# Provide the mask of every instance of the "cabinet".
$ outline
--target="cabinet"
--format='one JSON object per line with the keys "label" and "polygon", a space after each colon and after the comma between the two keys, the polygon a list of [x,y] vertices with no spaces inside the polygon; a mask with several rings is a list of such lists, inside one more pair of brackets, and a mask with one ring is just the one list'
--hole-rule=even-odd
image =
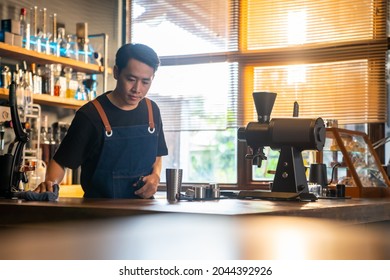
{"label": "cabinet", "polygon": [[[71,59],[62,57],[58,57],[25,49],[20,47],[14,46],[0,42],[0,57],[4,57],[18,61],[25,61],[29,64],[33,62],[39,64],[50,64],[54,63],[61,64],[65,66],[69,66],[76,71],[84,72],[90,74],[102,74],[104,77],[104,81],[107,79],[107,75],[112,71],[107,67],[107,68],[93,64],[88,64]],[[77,109],[87,102],[53,96],[42,94],[44,95],[34,95],[34,103],[42,105],[47,105],[68,108],[73,109]],[[0,87],[0,99],[8,99],[8,90]],[[106,91],[105,87],[102,91]],[[107,86],[104,83],[103,87]]]}
{"label": "cabinet", "polygon": [[390,183],[389,179],[371,142],[366,133],[337,128],[327,128],[325,145],[322,151],[318,153],[319,156],[318,161],[326,164],[328,171],[328,178],[332,178],[333,172],[333,183],[346,184],[346,195],[354,197],[381,197],[390,196]]}

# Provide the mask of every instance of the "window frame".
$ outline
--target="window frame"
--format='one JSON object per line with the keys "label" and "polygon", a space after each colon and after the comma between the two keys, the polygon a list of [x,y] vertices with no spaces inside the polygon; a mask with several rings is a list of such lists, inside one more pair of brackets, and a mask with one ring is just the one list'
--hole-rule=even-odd
{"label": "window frame", "polygon": [[[253,87],[253,81],[245,77],[252,75],[254,67],[267,65],[276,63],[263,58],[266,52],[270,57],[274,57],[285,52],[293,52],[298,56],[304,59],[299,61],[303,63],[317,62],[313,56],[305,57],[305,53],[319,51],[328,46],[314,48],[310,45],[300,48],[293,47],[280,50],[269,50],[247,51],[245,40],[242,39],[245,34],[246,22],[242,20],[245,8],[246,1],[232,0],[232,4],[238,9],[238,14],[233,27],[238,29],[237,33],[238,35],[237,41],[238,47],[237,51],[173,56],[167,56],[159,57],[163,66],[193,64],[211,62],[234,62],[238,63],[238,96],[241,97],[238,101],[238,111],[245,111],[246,104],[243,97],[248,96],[248,93],[252,91]],[[221,188],[248,189],[269,189],[269,182],[263,181],[254,181],[252,178],[252,163],[244,157],[248,152],[248,148],[245,142],[237,141],[237,184],[221,184]],[[131,0],[126,0],[123,4],[123,8],[125,16],[123,20],[126,25],[122,30],[123,34],[121,38],[127,42],[131,42],[131,29],[129,25],[131,21]],[[367,133],[370,139],[374,142],[384,137],[385,133],[385,123],[369,123]],[[385,147],[379,147],[377,152],[382,162],[384,161]],[[240,122],[247,123],[255,120],[245,119]],[[368,40],[360,43],[363,44],[369,44],[372,40]],[[339,47],[342,52],[343,47],[341,42]],[[289,63],[294,63],[294,59],[290,59]]]}

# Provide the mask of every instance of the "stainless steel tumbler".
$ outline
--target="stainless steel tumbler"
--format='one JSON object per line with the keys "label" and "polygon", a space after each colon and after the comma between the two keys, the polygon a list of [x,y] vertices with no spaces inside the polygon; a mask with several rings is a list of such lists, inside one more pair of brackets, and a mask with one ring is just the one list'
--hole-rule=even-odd
{"label": "stainless steel tumbler", "polygon": [[176,202],[180,200],[180,194],[181,190],[182,178],[183,171],[184,170],[180,169],[167,168],[166,171],[166,178],[167,196],[167,200],[170,202]]}

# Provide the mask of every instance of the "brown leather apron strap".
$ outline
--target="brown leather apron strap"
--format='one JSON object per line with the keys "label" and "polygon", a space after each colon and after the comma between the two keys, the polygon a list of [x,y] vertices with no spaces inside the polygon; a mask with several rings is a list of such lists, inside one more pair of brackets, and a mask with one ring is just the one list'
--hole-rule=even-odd
{"label": "brown leather apron strap", "polygon": [[112,135],[112,129],[108,120],[107,116],[100,103],[97,99],[94,99],[92,102],[92,103],[96,108],[101,118],[105,128],[107,137]]}
{"label": "brown leather apron strap", "polygon": [[154,133],[155,129],[155,126],[153,114],[152,104],[150,100],[151,99],[145,98],[146,104],[147,104],[148,112],[149,123],[149,127],[148,129],[150,133]]}
{"label": "brown leather apron strap", "polygon": [[[95,100],[92,100],[92,103],[96,108],[101,118],[105,128],[107,137],[112,135],[112,129],[109,122],[106,114],[100,103],[97,99],[93,99]],[[154,121],[152,105],[150,99],[146,98],[145,99],[147,105],[148,111],[149,128],[148,129],[150,133],[154,133],[155,129],[155,125]]]}

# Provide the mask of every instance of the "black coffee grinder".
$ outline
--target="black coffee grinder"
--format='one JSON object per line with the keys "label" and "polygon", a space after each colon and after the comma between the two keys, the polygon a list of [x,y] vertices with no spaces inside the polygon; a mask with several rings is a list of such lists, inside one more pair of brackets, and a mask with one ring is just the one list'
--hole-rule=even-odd
{"label": "black coffee grinder", "polygon": [[320,118],[312,119],[295,117],[270,119],[270,115],[276,98],[276,93],[266,92],[254,92],[253,96],[258,116],[258,122],[251,122],[244,128],[239,128],[238,133],[238,139],[247,143],[251,150],[251,153],[247,154],[246,158],[252,161],[253,165],[261,166],[262,161],[267,159],[263,151],[264,147],[268,146],[274,150],[280,150],[280,154],[274,179],[272,186],[271,193],[258,192],[254,191],[243,192],[241,196],[246,196],[258,198],[293,198],[295,194],[308,193],[308,187],[302,155],[302,150],[322,150],[325,143],[325,128],[324,121]]}
{"label": "black coffee grinder", "polygon": [[9,87],[9,103],[12,125],[15,134],[15,138],[8,148],[7,153],[0,156],[0,197],[12,198],[14,193],[18,191],[20,181],[27,182],[23,167],[23,152],[24,146],[28,141],[28,134],[24,131],[19,118],[16,99],[16,85],[13,81]]}

